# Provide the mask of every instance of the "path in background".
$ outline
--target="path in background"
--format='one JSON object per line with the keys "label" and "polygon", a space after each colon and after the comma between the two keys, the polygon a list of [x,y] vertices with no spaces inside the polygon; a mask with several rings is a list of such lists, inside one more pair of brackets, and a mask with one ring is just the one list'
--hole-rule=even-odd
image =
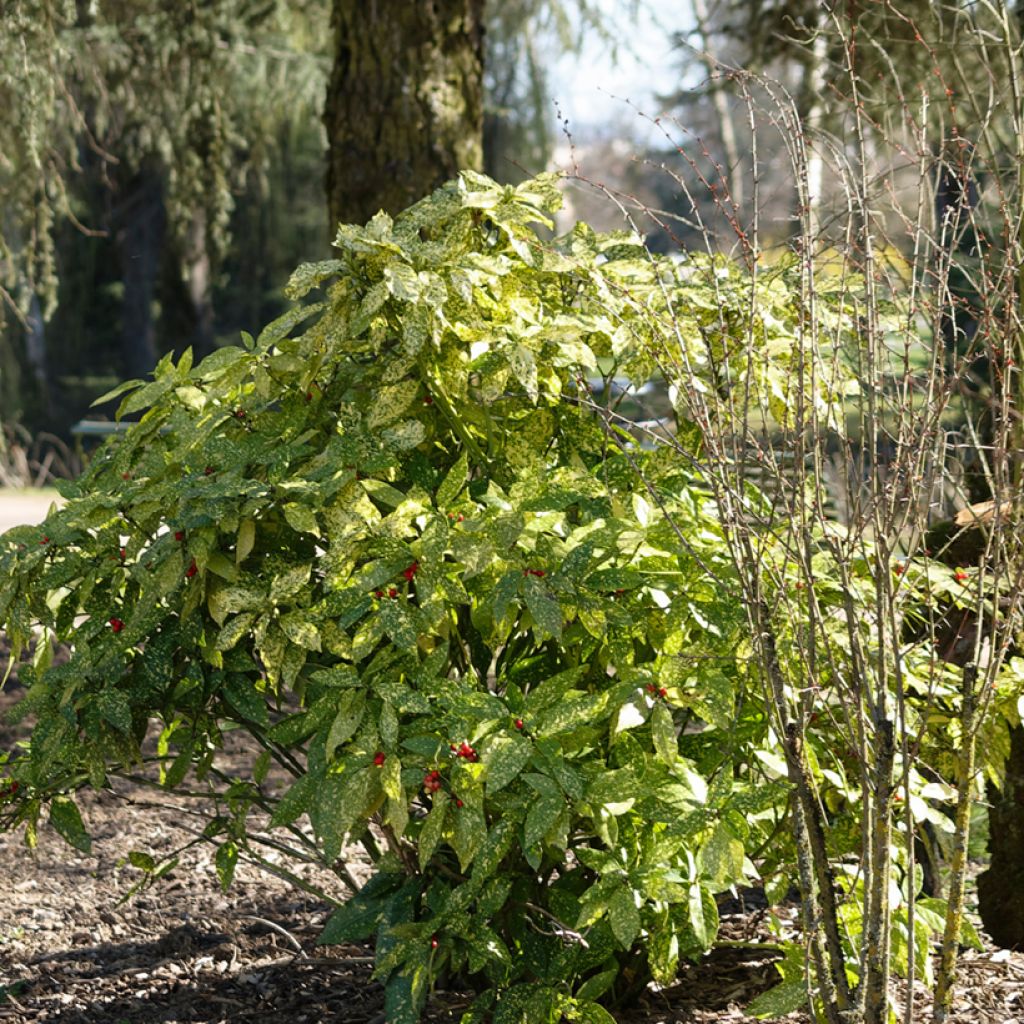
{"label": "path in background", "polygon": [[12,490],[0,489],[0,533],[19,525],[38,523],[44,519],[52,502],[60,499],[55,490],[48,489],[30,490]]}

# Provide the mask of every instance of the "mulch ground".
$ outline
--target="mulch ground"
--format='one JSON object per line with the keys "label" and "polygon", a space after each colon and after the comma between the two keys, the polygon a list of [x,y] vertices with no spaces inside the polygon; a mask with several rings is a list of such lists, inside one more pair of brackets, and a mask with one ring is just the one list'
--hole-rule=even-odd
{"label": "mulch ground", "polygon": [[[382,988],[371,979],[373,950],[366,945],[315,947],[315,940],[329,912],[327,905],[278,878],[241,863],[229,892],[221,892],[210,846],[198,845],[183,853],[179,868],[149,889],[123,900],[141,874],[126,862],[132,849],[167,855],[187,843],[203,825],[191,816],[189,802],[124,781],[115,781],[113,792],[82,792],[80,804],[94,843],[89,857],[72,850],[48,826],[40,829],[38,848],[29,851],[20,834],[0,835],[0,939],[0,1022],[83,1024],[161,1024],[173,1022],[288,1024],[385,1024]],[[615,1015],[620,1024],[702,1024],[744,1021],[743,1006],[776,981],[771,952],[755,944],[765,933],[763,911],[724,917],[724,936],[755,945],[719,947],[697,963],[685,965],[672,988],[646,992],[637,1007]],[[1024,1024],[1024,954],[988,949],[982,953],[966,952],[961,961],[962,981],[953,1020],[962,1024]],[[457,1022],[472,998],[468,993],[438,991],[430,998],[428,1021]],[[306,880],[330,892],[344,891],[329,872],[308,869]],[[0,723],[0,749],[7,749],[24,731]],[[915,1020],[928,1020],[927,992],[915,992]],[[353,853],[352,870],[361,880],[369,874],[369,865]],[[11,704],[19,692],[9,687],[0,697],[0,710]],[[237,747],[224,753],[227,765],[248,753]],[[785,1020],[804,1023],[808,1018],[796,1013]]]}

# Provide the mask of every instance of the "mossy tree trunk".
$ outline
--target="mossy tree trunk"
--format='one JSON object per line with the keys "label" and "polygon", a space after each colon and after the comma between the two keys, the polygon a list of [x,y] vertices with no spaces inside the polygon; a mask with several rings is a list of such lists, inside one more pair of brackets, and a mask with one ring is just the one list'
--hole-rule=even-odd
{"label": "mossy tree trunk", "polygon": [[331,222],[365,222],[381,208],[394,215],[463,169],[479,169],[482,161],[483,91],[483,0],[369,0],[334,0],[332,21],[335,35],[334,63],[327,93],[324,118],[328,139],[327,195]]}

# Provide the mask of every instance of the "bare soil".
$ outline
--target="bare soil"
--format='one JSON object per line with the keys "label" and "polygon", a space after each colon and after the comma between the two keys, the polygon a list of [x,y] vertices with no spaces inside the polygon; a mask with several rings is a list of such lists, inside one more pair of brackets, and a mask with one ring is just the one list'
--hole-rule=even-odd
{"label": "bare soil", "polygon": [[[133,1024],[258,1022],[262,1024],[385,1024],[382,988],[371,979],[373,950],[365,945],[318,947],[314,943],[330,911],[329,906],[278,878],[241,863],[229,892],[220,891],[211,846],[197,845],[182,855],[180,866],[153,887],[123,901],[141,874],[126,862],[132,849],[167,855],[189,841],[202,826],[191,816],[189,801],[116,779],[111,791],[81,793],[81,807],[94,843],[89,857],[72,850],[48,826],[41,828],[37,850],[28,850],[19,834],[0,835],[0,922],[0,1023]],[[777,980],[771,951],[756,944],[766,937],[764,910],[724,917],[723,935],[751,945],[722,947],[681,969],[677,983],[666,990],[646,992],[639,1005],[615,1016],[621,1024],[703,1024],[744,1021],[742,1006]],[[965,1024],[1024,1024],[1024,954],[989,949],[961,956],[962,983],[953,1020]],[[473,997],[469,993],[438,991],[430,998],[429,1021],[457,1022]],[[329,872],[309,869],[305,878],[326,891],[342,894],[342,884]],[[0,724],[0,750],[11,747],[26,728]],[[922,988],[915,993],[915,1020],[928,1020],[928,995]],[[370,873],[367,863],[354,852],[350,869],[361,881]],[[243,746],[226,751],[227,766],[249,756]],[[0,697],[0,709],[9,706],[19,694],[9,687]],[[806,1023],[807,1017],[796,1013],[786,1020]]]}

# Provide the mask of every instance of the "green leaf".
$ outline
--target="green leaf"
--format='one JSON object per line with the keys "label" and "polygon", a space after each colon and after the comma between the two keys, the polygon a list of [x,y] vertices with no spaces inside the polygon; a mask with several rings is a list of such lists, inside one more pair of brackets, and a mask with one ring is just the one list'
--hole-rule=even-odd
{"label": "green leaf", "polygon": [[78,808],[74,801],[68,797],[56,797],[50,802],[49,823],[72,847],[86,854],[91,853],[91,838],[86,830]]}
{"label": "green leaf", "polygon": [[251,629],[256,619],[256,612],[244,612],[230,619],[219,632],[214,641],[214,649],[223,652],[233,649],[236,645]]}
{"label": "green leaf", "polygon": [[315,830],[322,844],[324,861],[331,864],[340,854],[346,834],[356,825],[365,810],[369,780],[368,770],[364,768],[353,772],[328,772],[321,781],[312,802],[310,816]]}
{"label": "green leaf", "polygon": [[455,500],[468,480],[468,454],[464,451],[449,471],[438,488],[436,495],[436,506],[444,512]]}
{"label": "green leaf", "polygon": [[609,969],[591,977],[581,984],[575,993],[575,999],[583,1001],[593,1001],[601,997],[614,983],[619,973],[617,969]]}
{"label": "green leaf", "polygon": [[533,353],[525,346],[519,343],[513,343],[507,354],[508,363],[514,379],[525,391],[528,396],[535,402],[538,398],[538,370],[536,360]]}
{"label": "green leaf", "polygon": [[678,744],[675,731],[675,726],[669,708],[659,699],[654,705],[651,715],[651,729],[654,746],[660,760],[669,765],[673,765],[678,759]]}
{"label": "green leaf", "polygon": [[332,760],[338,747],[345,743],[356,733],[364,717],[366,705],[365,693],[357,690],[350,690],[343,693],[338,702],[338,709],[327,736],[325,754],[327,761]]}
{"label": "green leaf", "polygon": [[299,778],[278,802],[274,809],[269,822],[271,828],[283,826],[291,823],[309,810],[318,785],[322,778],[322,773],[311,773]]}
{"label": "green leaf", "polygon": [[405,650],[415,649],[418,639],[418,633],[412,613],[403,599],[399,598],[393,600],[389,599],[381,602],[378,616],[382,629],[393,641],[398,648]]}
{"label": "green leaf", "polygon": [[576,1020],[583,1024],[616,1024],[615,1018],[606,1010],[596,1002],[588,1001],[577,1002],[575,1010],[576,1014]]}
{"label": "green leaf", "polygon": [[226,892],[230,886],[233,879],[238,859],[238,847],[233,841],[228,841],[217,848],[215,859],[215,867],[222,890]]}
{"label": "green leaf", "polygon": [[808,1006],[809,1000],[805,982],[798,979],[792,979],[783,982],[758,996],[746,1006],[745,1014],[758,1018],[769,1018],[784,1017]]}
{"label": "green leaf", "polygon": [[701,848],[698,859],[700,868],[709,881],[712,888],[720,891],[743,880],[744,846],[726,822],[718,822],[711,835]]}
{"label": "green leaf", "polygon": [[536,578],[531,576],[523,580],[523,590],[526,604],[537,626],[542,633],[560,639],[562,631],[562,610],[558,602],[552,599],[544,587]]}
{"label": "green leaf", "polygon": [[390,978],[385,987],[385,1002],[384,1013],[387,1024],[418,1024],[428,991],[429,973],[429,946],[418,955],[407,958],[401,971]]}
{"label": "green leaf", "polygon": [[444,831],[449,803],[447,795],[439,792],[432,795],[432,806],[423,823],[418,840],[418,854],[420,869],[425,871],[430,860],[436,850]]}
{"label": "green leaf", "polygon": [[564,800],[559,796],[545,796],[532,803],[528,811],[524,827],[523,845],[525,851],[544,838],[558,820],[565,807]]}
{"label": "green leaf", "polygon": [[141,380],[128,380],[119,384],[90,403],[90,409],[106,403],[128,391],[142,387],[145,383]]}
{"label": "green leaf", "polygon": [[261,726],[265,727],[269,721],[265,695],[257,691],[253,682],[247,677],[231,674],[226,678],[224,685],[224,695],[229,704],[245,720],[254,722]]}
{"label": "green leaf", "polygon": [[308,586],[312,566],[308,563],[302,563],[288,568],[274,576],[271,585],[269,599],[271,604],[276,605],[295,597]]}
{"label": "green leaf", "polygon": [[284,338],[291,331],[293,327],[324,309],[326,303],[322,302],[305,306],[297,306],[287,311],[262,330],[257,339],[257,344],[262,347],[271,345]]}
{"label": "green leaf", "polygon": [[321,638],[318,629],[309,619],[307,611],[297,609],[282,616],[279,621],[279,625],[287,637],[295,644],[307,650],[317,652],[321,651]]}
{"label": "green leaf", "polygon": [[536,727],[538,734],[545,736],[552,736],[562,732],[570,731],[585,725],[595,725],[600,722],[608,704],[609,696],[608,692],[600,692],[596,694],[567,699],[555,707],[547,711],[540,717]]}
{"label": "green leaf", "polygon": [[286,520],[293,530],[300,533],[308,533],[320,537],[320,530],[314,510],[306,505],[295,502],[288,502],[282,508]]}
{"label": "green leaf", "polygon": [[255,544],[256,528],[253,519],[245,518],[240,524],[237,533],[235,559],[237,565],[241,565],[251,552]]}
{"label": "green leaf", "polygon": [[461,871],[465,872],[473,861],[487,834],[486,822],[478,799],[472,799],[479,793],[467,793],[464,805],[460,808],[456,806],[449,815],[451,830],[449,841],[459,860]]}
{"label": "green leaf", "polygon": [[482,760],[487,769],[485,780],[488,795],[492,796],[513,781],[516,777],[529,762],[533,752],[533,745],[530,740],[521,734],[499,733],[491,737],[482,749]]}
{"label": "green leaf", "polygon": [[414,401],[421,387],[416,379],[408,379],[398,383],[380,388],[375,395],[367,416],[367,427],[371,429],[383,426],[398,420]]}
{"label": "green leaf", "polygon": [[127,697],[119,690],[108,688],[100,692],[96,698],[96,705],[102,718],[108,722],[124,735],[131,735],[132,729],[132,719],[130,706]]}
{"label": "green leaf", "polygon": [[316,941],[316,945],[331,945],[363,940],[374,934],[396,890],[405,877],[394,873],[381,872],[372,876],[366,884],[332,914]]}
{"label": "green leaf", "polygon": [[607,914],[612,931],[620,945],[626,950],[630,949],[640,930],[641,920],[634,892],[631,888],[623,886],[616,889],[608,901]]}

